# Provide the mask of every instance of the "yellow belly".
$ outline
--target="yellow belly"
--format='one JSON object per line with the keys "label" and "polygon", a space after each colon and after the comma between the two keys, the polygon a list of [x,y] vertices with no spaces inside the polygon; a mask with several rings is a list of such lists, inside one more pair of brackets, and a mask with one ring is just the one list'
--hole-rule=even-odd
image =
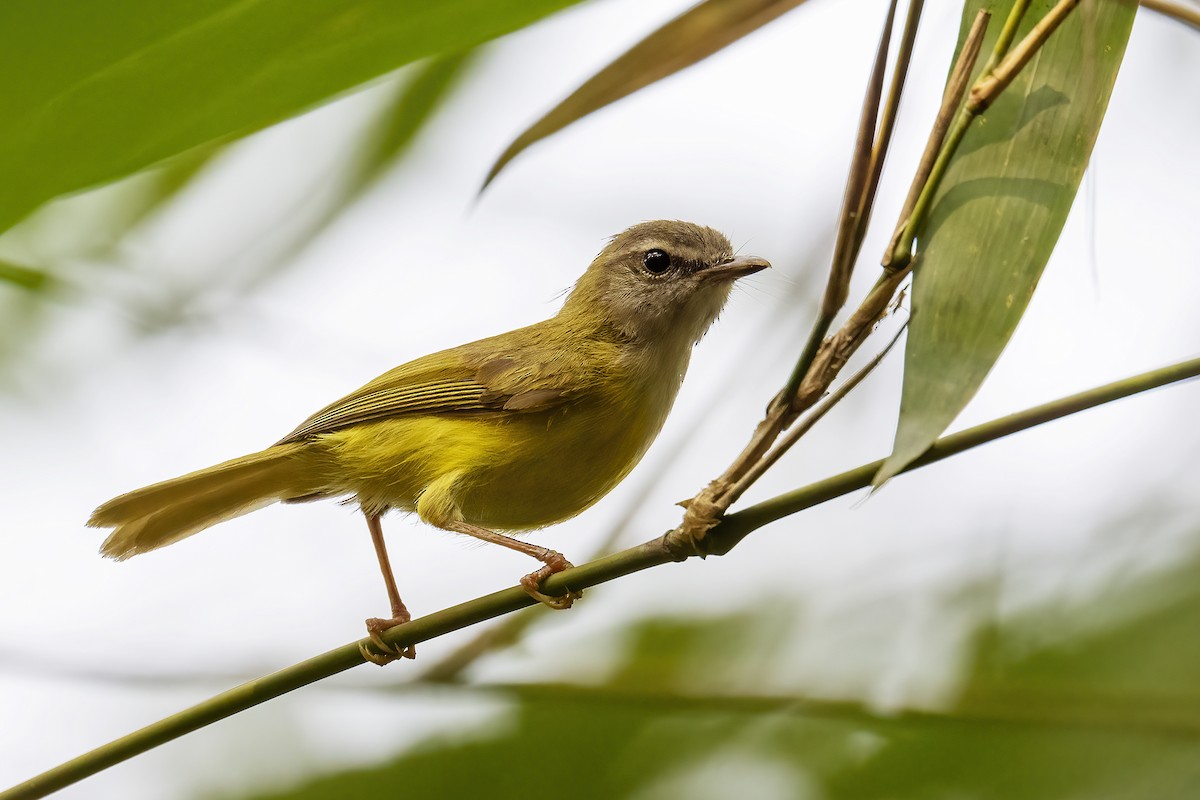
{"label": "yellow belly", "polygon": [[660,430],[673,399],[673,387],[669,394],[633,393],[634,402],[621,403],[604,396],[582,399],[542,412],[467,416],[412,416],[365,424],[321,437],[322,449],[332,456],[330,486],[334,493],[354,493],[366,509],[395,508],[418,511],[425,520],[439,526],[451,517],[498,530],[528,530],[560,522],[585,510],[611,490],[637,463]]}

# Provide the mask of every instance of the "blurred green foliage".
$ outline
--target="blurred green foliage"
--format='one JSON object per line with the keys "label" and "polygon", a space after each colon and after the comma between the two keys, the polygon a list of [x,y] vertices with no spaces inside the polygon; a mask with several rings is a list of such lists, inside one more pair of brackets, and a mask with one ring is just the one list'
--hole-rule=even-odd
{"label": "blurred green foliage", "polygon": [[10,76],[0,97],[0,172],[6,179],[0,194],[0,232],[49,199],[123,177],[201,145],[239,137],[286,119],[404,65],[426,57],[459,52],[522,27],[578,0],[446,0],[436,3],[378,0],[334,4],[317,0],[197,0],[167,4],[150,0],[104,0],[71,4],[23,0],[0,5],[0,75]]}
{"label": "blurred green foliage", "polygon": [[7,261],[0,260],[0,281],[31,292],[40,292],[47,288],[50,278],[44,270],[31,268]]}
{"label": "blurred green foliage", "polygon": [[176,201],[229,152],[230,145],[211,141],[116,183],[55,203],[0,236],[0,362],[21,360],[30,372],[43,372],[32,343],[64,325],[69,318],[113,305],[127,326],[139,334],[157,333],[210,320],[229,298],[242,297],[285,271],[296,258],[382,178],[402,162],[416,139],[461,84],[473,62],[474,49],[423,60],[382,81],[376,110],[366,124],[348,132],[344,145],[350,157],[326,182],[316,211],[301,225],[282,224],[295,214],[294,206],[310,201],[284,193],[279,197],[277,242],[239,267],[217,262],[184,275],[155,263],[145,266],[160,277],[153,281],[106,282],[109,273],[138,269],[139,248],[127,246],[158,220],[172,215]]}
{"label": "blurred green foliage", "polygon": [[[1101,599],[1066,610],[1061,603],[1032,608],[1003,621],[985,611],[967,651],[960,687],[935,708],[876,709],[857,700],[837,701],[763,694],[760,687],[773,683],[789,642],[783,614],[739,613],[716,619],[651,619],[627,631],[628,649],[607,680],[595,685],[526,685],[477,688],[508,699],[513,705],[505,722],[427,742],[379,766],[325,776],[292,791],[256,796],[261,800],[322,800],[365,798],[394,793],[413,798],[478,797],[515,799],[554,794],[579,798],[853,798],[1027,800],[1189,798],[1200,792],[1200,681],[1200,587],[1193,578],[1200,562],[1194,554],[1167,572],[1122,570],[1098,593]],[[998,587],[992,579],[980,579],[960,601],[976,609],[992,609]]]}
{"label": "blurred green foliage", "polygon": [[282,268],[324,231],[384,175],[401,161],[421,131],[453,93],[469,70],[474,50],[430,59],[418,64],[400,81],[393,82],[389,96],[356,144],[351,165],[336,177],[341,182],[319,219],[313,221],[274,258],[275,268]]}

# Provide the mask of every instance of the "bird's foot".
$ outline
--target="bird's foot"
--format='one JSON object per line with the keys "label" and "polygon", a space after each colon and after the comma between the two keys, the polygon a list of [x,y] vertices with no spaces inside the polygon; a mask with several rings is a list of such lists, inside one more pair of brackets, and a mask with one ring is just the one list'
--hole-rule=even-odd
{"label": "bird's foot", "polygon": [[565,557],[555,551],[548,551],[544,558],[545,566],[521,578],[519,584],[530,596],[553,609],[564,610],[570,608],[575,600],[582,596],[582,591],[568,590],[565,594],[558,596],[547,595],[540,590],[541,583],[552,575],[574,567]]}
{"label": "bird's foot", "polygon": [[406,612],[390,619],[372,618],[366,620],[366,626],[373,650],[365,643],[359,643],[359,650],[365,660],[383,666],[399,658],[415,659],[416,653],[414,644],[400,649],[386,642],[380,635],[385,631],[410,621],[411,616]]}

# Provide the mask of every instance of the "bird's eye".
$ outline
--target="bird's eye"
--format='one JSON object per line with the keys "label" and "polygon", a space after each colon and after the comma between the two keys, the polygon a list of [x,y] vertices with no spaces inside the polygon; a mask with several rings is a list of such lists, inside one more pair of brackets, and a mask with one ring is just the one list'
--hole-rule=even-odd
{"label": "bird's eye", "polygon": [[644,254],[643,263],[646,269],[652,273],[657,274],[661,274],[667,271],[671,266],[671,259],[668,253],[660,249],[651,249]]}

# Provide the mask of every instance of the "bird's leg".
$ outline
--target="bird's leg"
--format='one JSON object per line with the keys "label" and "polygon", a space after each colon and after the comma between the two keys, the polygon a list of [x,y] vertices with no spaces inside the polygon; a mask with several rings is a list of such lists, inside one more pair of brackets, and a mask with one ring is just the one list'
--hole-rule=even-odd
{"label": "bird's leg", "polygon": [[381,514],[364,511],[365,515],[390,600],[392,615],[391,619],[372,618],[365,621],[369,637],[382,654],[370,652],[365,646],[360,645],[360,650],[365,659],[380,665],[387,664],[398,657],[415,658],[415,646],[411,645],[402,650],[398,650],[384,641],[380,635],[383,631],[410,621],[411,617],[398,592],[383,536],[381,521]]}
{"label": "bird's leg", "polygon": [[461,533],[523,553],[544,562],[545,566],[521,578],[519,584],[531,597],[555,609],[563,609],[570,608],[574,601],[583,593],[569,590],[565,594],[557,597],[547,595],[540,591],[541,582],[552,575],[574,567],[561,553],[543,547],[526,543],[509,536],[461,521],[452,521],[445,525],[446,529]]}

